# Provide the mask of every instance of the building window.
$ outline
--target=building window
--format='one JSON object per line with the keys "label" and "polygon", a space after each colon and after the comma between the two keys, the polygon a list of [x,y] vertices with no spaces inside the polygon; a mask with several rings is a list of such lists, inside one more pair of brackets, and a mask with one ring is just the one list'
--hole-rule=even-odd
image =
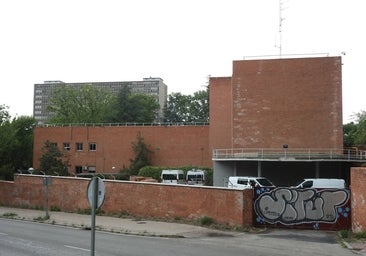
{"label": "building window", "polygon": [[96,143],[89,143],[89,150],[92,151],[96,151]]}
{"label": "building window", "polygon": [[76,143],[76,150],[78,151],[82,151],[83,149],[83,143]]}
{"label": "building window", "polygon": [[89,166],[87,167],[88,169],[88,173],[95,173],[96,171],[96,167],[94,166]]}
{"label": "building window", "polygon": [[83,167],[81,166],[75,166],[75,173],[78,173],[76,174],[81,173],[83,172]]}
{"label": "building window", "polygon": [[63,149],[69,151],[70,151],[70,143],[65,143],[64,141],[63,145]]}

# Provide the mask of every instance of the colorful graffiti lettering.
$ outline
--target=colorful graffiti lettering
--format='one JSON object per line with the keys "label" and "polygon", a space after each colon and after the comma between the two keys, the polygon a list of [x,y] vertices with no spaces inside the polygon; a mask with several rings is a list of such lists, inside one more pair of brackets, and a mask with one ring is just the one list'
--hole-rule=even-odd
{"label": "colorful graffiti lettering", "polygon": [[257,215],[257,220],[261,223],[265,222],[270,224],[279,223],[286,225],[298,224],[316,222],[335,223],[340,214],[344,216],[348,216],[349,212],[348,206],[346,209],[340,208],[348,202],[349,198],[349,194],[348,190],[336,189],[324,189],[318,191],[314,189],[277,188],[269,192],[262,193],[255,201],[254,204],[255,211]]}

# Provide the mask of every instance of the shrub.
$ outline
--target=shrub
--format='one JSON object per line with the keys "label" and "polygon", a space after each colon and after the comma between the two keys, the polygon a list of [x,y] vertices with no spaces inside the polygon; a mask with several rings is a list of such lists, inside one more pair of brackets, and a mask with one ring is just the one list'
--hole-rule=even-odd
{"label": "shrub", "polygon": [[201,217],[200,221],[201,225],[206,226],[208,226],[214,223],[213,219],[211,217],[207,216],[202,216],[204,217]]}

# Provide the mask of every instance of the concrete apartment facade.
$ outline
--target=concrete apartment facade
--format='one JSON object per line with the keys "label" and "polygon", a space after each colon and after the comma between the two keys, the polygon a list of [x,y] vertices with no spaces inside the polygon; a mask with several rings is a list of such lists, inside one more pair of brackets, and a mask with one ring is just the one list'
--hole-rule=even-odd
{"label": "concrete apartment facade", "polygon": [[[152,161],[153,165],[175,167],[191,165],[214,167],[214,186],[227,186],[227,176],[265,176],[278,185],[290,185],[305,177],[322,177],[343,178],[348,182],[350,167],[365,162],[364,152],[343,151],[342,98],[342,69],[341,57],[313,57],[305,58],[242,60],[233,62],[233,73],[231,77],[211,77],[209,86],[210,108],[210,124],[206,126],[192,126],[110,127],[106,126],[100,127],[39,127],[35,128],[34,167],[38,168],[42,145],[47,140],[55,142],[61,147],[67,142],[71,148],[67,153],[71,172],[92,170],[109,173],[114,166],[116,173],[124,165],[129,167],[129,160],[133,156],[131,144],[139,133],[153,150]],[[96,151],[85,150],[79,153],[75,148],[76,144],[81,142],[85,145],[96,144]]]}
{"label": "concrete apartment facade", "polygon": [[41,84],[34,84],[34,100],[33,115],[37,122],[37,123],[42,124],[46,123],[49,118],[54,114],[47,110],[52,93],[55,89],[63,87],[68,87],[79,88],[83,86],[88,85],[95,86],[96,88],[105,89],[109,91],[115,95],[117,95],[122,88],[126,85],[130,89],[132,93],[140,93],[154,96],[159,104],[160,106],[158,119],[163,118],[163,109],[166,103],[167,99],[167,86],[161,78],[155,78],[151,77],[149,78],[145,78],[141,81],[134,81],[112,82],[93,82],[71,83],[67,83],[60,81],[46,81]]}

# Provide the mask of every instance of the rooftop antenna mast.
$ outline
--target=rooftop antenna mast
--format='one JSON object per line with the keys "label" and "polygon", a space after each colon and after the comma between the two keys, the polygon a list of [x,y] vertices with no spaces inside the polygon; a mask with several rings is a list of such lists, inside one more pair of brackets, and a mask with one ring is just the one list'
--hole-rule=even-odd
{"label": "rooftop antenna mast", "polygon": [[279,49],[279,55],[281,58],[282,54],[282,23],[284,19],[282,15],[283,10],[287,9],[285,8],[283,8],[283,4],[284,4],[282,0],[279,0],[279,45],[277,46]]}

